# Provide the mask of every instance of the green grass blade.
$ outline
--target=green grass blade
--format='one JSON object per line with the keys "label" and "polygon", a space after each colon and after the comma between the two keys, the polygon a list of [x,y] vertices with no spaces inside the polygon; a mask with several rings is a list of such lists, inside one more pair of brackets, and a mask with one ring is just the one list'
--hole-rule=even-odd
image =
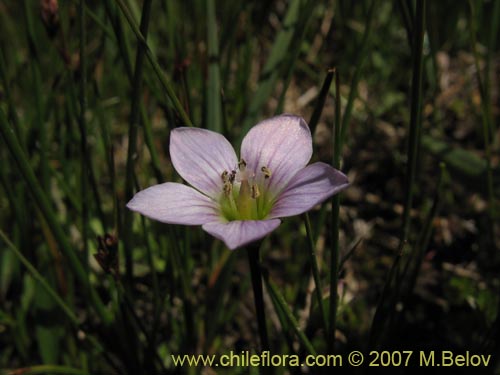
{"label": "green grass blade", "polygon": [[80,181],[81,187],[81,217],[84,261],[84,265],[88,272],[88,263],[89,255],[87,239],[88,238],[89,206],[88,181],[89,171],[89,167],[87,162],[88,158],[87,135],[86,110],[87,110],[87,75],[86,36],[85,13],[84,7],[85,1],[80,0],[79,7],[79,21],[80,47],[79,51],[80,65],[80,85],[79,89],[80,111],[78,121],[80,131],[81,171]]}
{"label": "green grass blade", "polygon": [[262,282],[262,270],[260,262],[260,243],[255,244],[250,244],[246,249],[247,254],[250,267],[253,290],[255,308],[257,316],[260,340],[261,348],[261,352],[268,351],[270,350],[267,325],[266,320],[265,306],[264,304]]}
{"label": "green grass blade", "polygon": [[408,281],[406,289],[404,292],[407,296],[412,292],[415,286],[418,274],[424,258],[431,237],[434,221],[440,209],[442,201],[442,197],[447,174],[445,163],[440,163],[440,171],[435,194],[433,199],[432,206],[427,215],[421,232],[412,252],[408,258],[405,266],[405,270],[403,273]]}
{"label": "green grass blade", "polygon": [[[140,125],[140,113],[143,76],[143,70],[146,47],[146,43],[138,43],[136,57],[134,75],[132,85],[131,110],[129,121],[128,143],[126,169],[125,192],[125,200],[128,201],[133,197],[134,191],[135,169],[135,164],[137,145],[137,139],[138,129]],[[131,241],[132,239],[132,230],[133,212],[130,210],[125,210],[124,215],[124,223],[122,231],[124,247],[126,274],[128,282],[131,282],[133,275],[132,247]],[[141,18],[140,32],[146,39],[148,31],[152,0],[146,0],[143,5],[143,10]]]}
{"label": "green grass blade", "polygon": [[288,327],[293,329],[297,336],[301,344],[309,354],[313,355],[317,355],[317,353],[313,346],[307,337],[302,330],[301,330],[297,321],[290,310],[285,300],[274,283],[271,281],[267,272],[263,272],[263,276],[266,286],[267,290],[272,297],[273,302],[277,302],[277,305],[275,305],[275,310],[281,310],[285,315],[287,319]]}
{"label": "green grass blade", "polygon": [[130,13],[127,7],[122,0],[115,0],[124,15],[132,30],[136,36],[140,44],[144,45],[146,56],[167,94],[171,101],[184,126],[193,126],[193,124],[177,97],[173,88],[167,78],[149,47],[143,34],[142,34],[133,17]]}
{"label": "green grass blade", "polygon": [[316,103],[313,113],[309,121],[309,126],[312,134],[314,134],[315,130],[320,118],[327,98],[329,93],[335,70],[333,69],[328,69],[326,76],[324,80],[318,97]]}
{"label": "green grass blade", "polygon": [[[329,309],[328,339],[327,346],[329,353],[333,353],[335,344],[338,299],[337,292],[339,261],[339,230],[340,222],[339,218],[340,204],[340,194],[336,194],[331,198],[332,210],[332,226],[331,233],[332,239],[330,265],[330,286]],[[335,111],[333,155],[333,167],[340,170],[340,160],[343,141],[341,133],[341,118],[340,87],[340,80],[338,71],[335,71]]]}
{"label": "green grass blade", "polygon": [[[476,18],[474,2],[471,0],[469,2],[470,10],[469,25],[470,37],[474,61],[481,99],[481,109],[482,131],[485,154],[485,159],[487,167],[487,181],[488,203],[488,209],[490,224],[489,232],[491,246],[495,247],[494,229],[495,205],[495,200],[493,182],[493,175],[491,165],[492,154],[490,140],[493,130],[493,122],[491,112],[491,105],[489,83],[489,72],[486,72],[484,80],[481,74],[475,32],[476,34]],[[492,52],[488,52],[486,68],[490,69],[490,56]]]}
{"label": "green grass blade", "polygon": [[425,28],[425,10],[426,0],[417,0],[417,6],[413,47],[412,54],[412,73],[411,96],[411,108],[407,157],[407,165],[404,208],[402,224],[401,243],[407,242],[410,229],[410,213],[413,203],[413,197],[415,186],[418,151],[421,135],[421,126],[422,86],[423,68],[422,70],[423,50],[423,44]]}
{"label": "green grass blade", "polygon": [[221,94],[220,69],[219,64],[220,60],[219,55],[219,50],[217,32],[217,24],[215,8],[215,0],[206,0],[207,11],[208,53],[208,82],[206,102],[207,104],[207,128],[218,132],[222,132],[222,117]]}
{"label": "green grass blade", "polygon": [[324,332],[327,333],[328,331],[328,321],[327,321],[325,308],[323,302],[322,290],[322,286],[316,255],[316,250],[315,241],[313,235],[310,221],[308,212],[303,215],[306,228],[306,232],[308,241],[310,258],[311,267],[314,281],[315,285],[315,293],[321,318],[322,318]]}
{"label": "green grass blade", "polygon": [[69,264],[79,282],[83,284],[85,292],[88,293],[94,307],[96,311],[105,324],[111,323],[112,318],[97,293],[88,280],[87,272],[85,270],[77,256],[57,218],[46,194],[38,182],[27,158],[17,140],[13,130],[8,123],[4,113],[0,108],[0,132],[12,156],[13,156],[34,200],[40,209],[60,247],[60,249],[69,261]]}
{"label": "green grass blade", "polygon": [[44,289],[53,299],[54,301],[71,321],[73,323],[77,325],[79,324],[78,318],[69,307],[58,294],[49,284],[45,279],[30,262],[15,246],[9,239],[1,229],[0,232],[0,237],[7,246],[27,269],[33,277]]}
{"label": "green grass blade", "polygon": [[[287,57],[289,50],[293,44],[293,37],[297,31],[297,28],[300,23],[301,11],[303,0],[293,0],[288,4],[288,9],[283,22],[283,26],[278,33],[275,40],[271,51],[262,72],[258,87],[249,105],[248,113],[242,126],[242,135],[246,134],[250,127],[255,124],[262,108],[275,88],[276,83],[283,64]],[[297,45],[295,48],[299,48]]]}
{"label": "green grass blade", "polygon": [[358,50],[358,54],[354,65],[355,69],[350,85],[350,89],[348,98],[342,119],[341,132],[341,144],[345,143],[346,132],[349,125],[353,107],[357,94],[357,88],[361,75],[362,67],[367,55],[368,43],[370,39],[372,26],[374,15],[374,11],[376,8],[377,0],[372,0],[368,13],[364,31],[362,39]]}

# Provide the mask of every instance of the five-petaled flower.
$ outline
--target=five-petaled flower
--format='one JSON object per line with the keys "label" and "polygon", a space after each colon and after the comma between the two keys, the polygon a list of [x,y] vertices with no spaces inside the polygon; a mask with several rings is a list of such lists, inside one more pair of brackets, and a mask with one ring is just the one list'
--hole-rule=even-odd
{"label": "five-petaled flower", "polygon": [[137,193],[126,207],[158,221],[171,224],[201,225],[204,230],[224,242],[232,250],[264,237],[280,225],[280,218],[304,213],[326,199],[347,187],[348,183],[346,176],[325,163],[319,162],[306,166],[312,155],[312,140],[309,128],[305,121],[297,116],[285,114],[261,122],[252,128],[243,139],[239,159],[230,143],[222,135],[205,129],[184,127],[172,130],[170,138],[170,156],[174,167],[181,177],[193,187],[170,182],[152,186]]}

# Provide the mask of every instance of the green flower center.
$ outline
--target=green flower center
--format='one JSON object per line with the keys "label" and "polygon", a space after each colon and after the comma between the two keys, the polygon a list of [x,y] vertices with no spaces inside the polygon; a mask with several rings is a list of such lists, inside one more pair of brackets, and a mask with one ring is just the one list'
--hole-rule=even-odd
{"label": "green flower center", "polygon": [[246,162],[242,159],[239,163],[238,170],[224,171],[221,176],[223,185],[223,192],[220,199],[220,204],[222,216],[228,221],[241,220],[262,220],[266,218],[272,209],[273,202],[268,191],[268,185],[271,172],[266,166],[262,166],[260,170],[256,174],[250,173],[246,168]]}

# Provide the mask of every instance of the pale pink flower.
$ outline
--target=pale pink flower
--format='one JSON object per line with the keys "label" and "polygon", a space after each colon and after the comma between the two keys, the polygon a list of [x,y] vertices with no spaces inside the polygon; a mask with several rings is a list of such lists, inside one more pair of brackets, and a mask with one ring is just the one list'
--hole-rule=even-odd
{"label": "pale pink flower", "polygon": [[301,214],[348,186],[347,176],[321,161],[307,165],[312,155],[312,137],[308,126],[304,120],[297,116],[285,114],[265,120],[253,127],[243,139],[239,160],[231,145],[223,135],[205,129],[184,127],[172,130],[170,138],[170,154],[173,165],[181,177],[193,187],[170,182],[152,186],[137,193],[126,207],[155,220],[170,224],[201,225],[203,229],[226,244],[232,250],[264,237],[280,225],[280,218]]}

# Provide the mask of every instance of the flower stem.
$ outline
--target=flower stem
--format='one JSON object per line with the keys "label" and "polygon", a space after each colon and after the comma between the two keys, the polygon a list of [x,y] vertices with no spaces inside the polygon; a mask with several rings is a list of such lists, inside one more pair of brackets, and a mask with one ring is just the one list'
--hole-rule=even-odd
{"label": "flower stem", "polygon": [[251,245],[247,247],[247,251],[251,274],[255,306],[257,317],[262,352],[270,350],[267,329],[264,306],[262,280],[262,274],[260,264],[260,245]]}

